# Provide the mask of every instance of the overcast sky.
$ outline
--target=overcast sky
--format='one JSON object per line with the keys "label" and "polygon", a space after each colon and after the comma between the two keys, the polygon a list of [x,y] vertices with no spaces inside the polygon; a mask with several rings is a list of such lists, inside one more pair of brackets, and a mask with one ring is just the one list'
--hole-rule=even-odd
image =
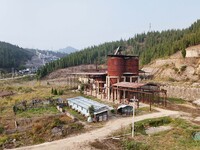
{"label": "overcast sky", "polygon": [[180,29],[188,27],[195,21],[200,18],[200,0],[0,0],[0,41],[5,41],[25,48],[52,49],[56,49],[63,48],[67,46],[71,46],[80,49],[93,45],[97,45],[105,42],[123,39],[126,39],[133,36],[138,33],[149,31],[149,25],[151,22],[151,30],[153,30]]}

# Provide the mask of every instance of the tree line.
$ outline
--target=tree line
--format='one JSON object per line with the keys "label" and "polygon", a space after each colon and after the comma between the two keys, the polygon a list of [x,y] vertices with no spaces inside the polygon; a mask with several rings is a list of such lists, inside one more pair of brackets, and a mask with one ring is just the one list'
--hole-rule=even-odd
{"label": "tree line", "polygon": [[31,59],[34,54],[33,52],[29,51],[14,45],[4,42],[0,42],[0,68],[2,68],[6,69],[14,67],[14,68],[18,68],[23,65],[24,65],[27,60]]}
{"label": "tree line", "polygon": [[101,44],[97,46],[93,46],[89,47],[77,52],[72,53],[56,61],[51,62],[47,64],[37,71],[37,75],[38,79],[43,77],[57,69],[84,64],[95,64],[97,61],[100,65],[106,62],[107,56],[109,54],[113,54],[115,49],[119,46],[127,47],[126,48],[125,54],[130,55],[139,55],[140,59],[140,65],[144,65],[149,63],[153,60],[157,58],[167,57],[175,53],[180,50],[182,51],[183,57],[185,57],[185,49],[190,46],[200,44],[200,20],[197,20],[188,28],[180,30],[181,29],[173,30],[168,30],[160,32],[156,31],[147,32],[147,33],[136,34],[133,38],[129,38],[127,41],[122,39],[118,41],[108,42]]}

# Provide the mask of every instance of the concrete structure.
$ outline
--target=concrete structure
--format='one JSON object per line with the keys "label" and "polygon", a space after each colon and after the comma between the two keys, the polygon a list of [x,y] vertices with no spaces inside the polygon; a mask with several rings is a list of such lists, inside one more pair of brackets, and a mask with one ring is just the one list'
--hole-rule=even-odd
{"label": "concrete structure", "polygon": [[[139,60],[138,56],[123,55],[120,50],[120,48],[118,48],[115,53],[115,55],[108,55],[107,65],[107,71],[103,70],[96,70],[96,72],[89,72],[76,73],[76,75],[83,76],[84,80],[82,84],[84,87],[84,94],[94,96],[98,98],[103,99],[117,103],[129,104],[130,99],[134,97],[140,101],[149,103],[150,105],[153,103],[157,103],[161,104],[166,105],[166,100],[167,94],[166,90],[160,89],[160,85],[156,84],[148,83],[149,84],[140,83],[139,76],[139,72],[141,75],[141,71],[139,69]],[[145,72],[142,72],[143,76],[145,76]]]}
{"label": "concrete structure", "polygon": [[94,117],[96,121],[104,121],[108,119],[108,116],[109,106],[99,103],[90,99],[89,99],[79,96],[80,97],[71,98],[67,99],[68,103],[69,106],[73,109],[79,112],[83,115],[87,117],[89,117],[90,116],[89,109],[92,105],[94,108]]}
{"label": "concrete structure", "polygon": [[108,70],[106,80],[107,90],[106,88],[107,96],[108,100],[110,100],[111,96],[111,88],[113,84],[120,82],[136,82],[138,81],[139,69],[139,61],[138,56],[119,55],[118,55],[108,55],[108,63],[107,61],[108,66]]}
{"label": "concrete structure", "polygon": [[165,90],[161,90],[159,84],[151,83],[142,83],[121,82],[113,84],[112,89],[112,100],[114,101],[116,100],[121,102],[119,103],[128,104],[129,104],[131,98],[136,97],[139,101],[138,100],[138,105],[139,107],[139,102],[148,103],[150,104],[150,111],[151,109],[151,104],[155,103],[160,104],[160,103],[166,106],[167,91]]}

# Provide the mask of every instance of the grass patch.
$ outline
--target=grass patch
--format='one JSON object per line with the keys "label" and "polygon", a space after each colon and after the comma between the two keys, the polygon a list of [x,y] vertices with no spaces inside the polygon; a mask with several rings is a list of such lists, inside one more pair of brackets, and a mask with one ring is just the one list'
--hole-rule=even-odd
{"label": "grass patch", "polygon": [[18,90],[17,88],[18,92],[25,93],[29,93],[33,91],[34,90],[30,87],[24,87],[20,86],[19,88],[18,86]]}
{"label": "grass patch", "polygon": [[167,80],[170,82],[176,82],[176,79],[169,77]]}
{"label": "grass patch", "polygon": [[137,116],[147,114],[147,113],[150,114],[148,113],[158,112],[154,109],[151,109],[151,112],[149,107],[144,107],[136,109],[135,115]]}
{"label": "grass patch", "polygon": [[145,129],[148,127],[156,127],[168,124],[172,122],[172,119],[169,117],[162,117],[160,118],[152,119],[148,119],[141,121],[135,123],[135,129],[136,133],[138,132],[142,134],[146,134]]}
{"label": "grass patch", "polygon": [[[200,145],[200,141],[193,140],[193,136],[195,132],[199,132],[200,130],[200,126],[192,124],[182,119],[173,119],[169,117],[164,117],[160,118],[154,119],[149,119],[138,122],[135,123],[135,132],[136,132],[134,140],[129,136],[127,136],[123,137],[123,139],[116,141],[111,141],[118,145],[120,144],[121,149],[129,150],[133,149],[140,150],[155,150],[159,149],[168,150],[199,150]],[[166,131],[160,132],[156,134],[151,135],[151,136],[144,134],[145,128],[150,127],[154,127],[164,125],[165,125],[168,124],[173,127],[173,129]],[[123,135],[129,133],[131,133],[131,128],[129,125],[129,127],[121,129],[121,130],[114,133],[113,135],[116,136]]]}
{"label": "grass patch", "polygon": [[58,127],[63,125],[66,124],[66,121],[60,120],[59,118],[55,118],[53,122],[52,129],[54,127]]}
{"label": "grass patch", "polygon": [[33,144],[40,144],[45,142],[45,139],[39,137],[38,139],[38,137],[34,137],[33,140]]}
{"label": "grass patch", "polygon": [[49,107],[46,107],[32,108],[25,111],[17,112],[17,117],[29,118],[39,116],[47,115],[51,114],[55,114],[59,113],[59,112],[55,106],[47,106]]}
{"label": "grass patch", "polygon": [[[148,119],[137,122],[135,122],[135,131],[136,135],[137,135],[141,134],[146,135],[145,129],[149,127],[156,127],[169,124],[174,121],[169,117],[160,117],[162,118]],[[121,129],[117,131],[112,134],[114,136],[119,136],[119,135],[121,136],[126,134],[130,134],[132,130],[132,125],[131,123],[128,127],[122,128]]]}
{"label": "grass patch", "polygon": [[[1,146],[8,140],[8,137],[6,136],[0,136],[0,146]],[[1,148],[1,147],[0,147],[0,148]]]}
{"label": "grass patch", "polygon": [[187,102],[183,99],[179,98],[168,98],[167,100],[172,103],[179,104],[183,104]]}
{"label": "grass patch", "polygon": [[65,110],[75,117],[76,118],[82,121],[85,121],[87,119],[85,117],[76,111],[72,109],[69,107],[64,107],[64,111]]}
{"label": "grass patch", "polygon": [[133,141],[134,140],[129,141],[131,140],[123,140],[122,143],[123,149],[128,150],[149,150],[148,144],[147,146],[145,143]]}
{"label": "grass patch", "polygon": [[[175,129],[166,132],[162,132],[159,134],[157,134],[148,139],[148,143],[153,143],[149,145],[153,148],[151,149],[165,149],[174,150],[172,149],[184,150],[188,149],[189,150],[199,150],[200,145],[200,141],[197,141],[193,140],[193,133],[197,131],[200,131],[200,127],[192,124],[182,119],[175,119],[174,121],[173,119],[172,125],[174,128]],[[163,143],[165,144],[162,144]]]}

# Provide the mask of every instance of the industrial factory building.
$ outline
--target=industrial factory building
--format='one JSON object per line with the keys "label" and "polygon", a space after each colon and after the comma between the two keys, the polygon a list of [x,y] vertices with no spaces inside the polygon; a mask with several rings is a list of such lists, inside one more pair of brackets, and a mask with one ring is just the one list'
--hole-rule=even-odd
{"label": "industrial factory building", "polygon": [[77,74],[83,76],[88,79],[88,82],[84,84],[84,94],[96,96],[96,97],[117,103],[127,104],[129,103],[131,98],[135,97],[140,101],[138,102],[143,102],[151,104],[155,103],[159,104],[166,105],[167,91],[160,88],[160,85],[155,83],[142,83],[140,82],[139,73],[139,57],[137,56],[127,55],[123,55],[121,52],[120,46],[116,51],[114,55],[108,55],[107,58],[107,70],[99,70],[95,72],[85,72],[79,73]]}

